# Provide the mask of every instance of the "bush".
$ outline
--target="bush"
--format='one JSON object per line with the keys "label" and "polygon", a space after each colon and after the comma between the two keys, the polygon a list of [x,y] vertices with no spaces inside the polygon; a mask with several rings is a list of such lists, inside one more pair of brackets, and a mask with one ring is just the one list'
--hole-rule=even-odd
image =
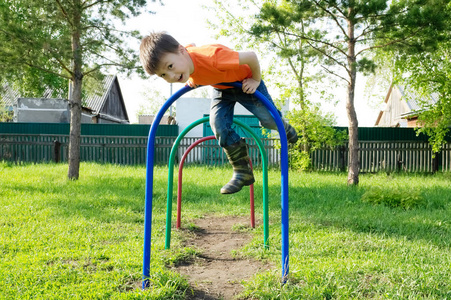
{"label": "bush", "polygon": [[290,165],[291,168],[295,170],[300,170],[304,171],[312,169],[311,168],[311,159],[309,153],[300,151],[297,149],[289,149]]}
{"label": "bush", "polygon": [[300,170],[304,171],[311,170],[312,167],[310,155],[316,150],[324,148],[333,148],[337,146],[342,145],[347,138],[347,134],[346,130],[338,130],[333,127],[335,120],[333,114],[325,114],[320,110],[319,106],[312,105],[312,106],[303,110],[297,110],[295,109],[289,112],[286,117],[289,119],[291,125],[295,128],[298,133],[299,139],[296,145],[289,148],[290,162],[290,167],[295,170]]}
{"label": "bush", "polygon": [[415,189],[396,189],[396,190],[378,187],[377,188],[373,188],[363,194],[361,200],[364,202],[374,204],[382,204],[387,206],[393,208],[399,207],[405,209],[411,209],[416,207],[425,206],[426,202],[419,190]]}

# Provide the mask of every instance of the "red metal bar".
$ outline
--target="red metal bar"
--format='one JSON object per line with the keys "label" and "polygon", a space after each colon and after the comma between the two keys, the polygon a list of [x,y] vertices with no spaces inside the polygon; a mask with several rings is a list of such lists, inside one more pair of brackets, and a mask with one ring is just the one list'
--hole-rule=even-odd
{"label": "red metal bar", "polygon": [[[177,214],[176,227],[178,230],[181,226],[181,213],[182,191],[182,181],[184,161],[185,161],[189,153],[194,147],[203,142],[209,140],[215,139],[215,136],[210,136],[199,139],[195,142],[189,146],[183,155],[179,164],[178,184],[177,193]],[[250,186],[250,198],[251,220],[251,224],[252,228],[255,228],[255,224],[254,201],[254,187],[252,183]],[[250,164],[252,169],[252,164],[250,159]]]}

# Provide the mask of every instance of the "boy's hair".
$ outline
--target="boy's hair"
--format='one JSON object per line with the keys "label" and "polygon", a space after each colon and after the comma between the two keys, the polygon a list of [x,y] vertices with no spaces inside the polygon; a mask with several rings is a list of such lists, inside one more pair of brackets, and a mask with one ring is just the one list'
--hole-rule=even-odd
{"label": "boy's hair", "polygon": [[150,75],[154,75],[159,65],[160,61],[165,54],[172,53],[177,54],[180,44],[170,35],[164,32],[153,32],[143,38],[141,42],[140,49],[140,60],[142,64],[145,71]]}

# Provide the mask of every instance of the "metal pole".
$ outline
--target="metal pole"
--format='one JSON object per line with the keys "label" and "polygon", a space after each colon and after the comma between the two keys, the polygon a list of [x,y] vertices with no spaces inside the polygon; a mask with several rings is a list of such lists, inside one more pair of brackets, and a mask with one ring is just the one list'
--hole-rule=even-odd
{"label": "metal pole", "polygon": [[[173,85],[174,84],[170,83],[170,98],[173,94]],[[170,117],[172,117],[172,113],[173,113],[172,109],[173,109],[171,104],[170,108],[170,112],[169,113]]]}
{"label": "metal pole", "polygon": [[[282,282],[286,283],[289,272],[289,203],[288,172],[288,144],[285,129],[281,118],[276,107],[261,93],[257,90],[254,95],[267,107],[274,119],[278,128],[281,145],[281,217],[281,233],[282,243],[281,247],[282,255]],[[237,87],[242,87],[241,83],[231,83],[232,86]]]}
{"label": "metal pole", "polygon": [[[154,148],[156,132],[163,115],[175,100],[185,93],[191,90],[190,86],[185,86],[169,98],[157,114],[150,130],[149,135],[147,148],[146,179],[145,202],[144,239],[143,264],[143,279],[142,288],[145,289],[149,284],[151,248],[151,236],[152,208],[154,153]],[[278,128],[281,146],[281,210],[282,264],[282,282],[285,283],[287,281],[289,272],[289,214],[288,191],[288,146],[287,139],[282,120],[273,104],[262,94],[257,90],[255,94],[269,110],[275,121]],[[241,83],[230,83],[235,87],[242,87]]]}
{"label": "metal pole", "polygon": [[150,268],[151,246],[152,216],[152,207],[153,185],[154,152],[155,137],[158,126],[164,114],[173,102],[185,93],[191,90],[190,86],[185,86],[167,100],[157,114],[153,122],[149,132],[147,148],[146,177],[145,202],[144,229],[143,262],[143,277],[142,288],[144,289],[149,286]]}

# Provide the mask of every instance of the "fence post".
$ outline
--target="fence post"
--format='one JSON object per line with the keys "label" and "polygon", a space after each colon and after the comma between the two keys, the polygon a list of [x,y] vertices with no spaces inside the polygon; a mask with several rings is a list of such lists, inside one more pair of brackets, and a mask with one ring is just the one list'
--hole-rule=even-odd
{"label": "fence post", "polygon": [[60,159],[60,154],[61,144],[62,143],[57,140],[54,140],[54,152],[53,159],[55,163],[59,163]]}
{"label": "fence post", "polygon": [[343,173],[345,170],[345,146],[343,145],[344,146],[339,146],[339,168]]}
{"label": "fence post", "polygon": [[432,160],[432,172],[435,173],[439,170],[439,157],[441,154],[441,152],[436,152]]}
{"label": "fence post", "polygon": [[397,170],[395,171],[399,172],[403,171],[402,170],[403,163],[402,158],[400,153],[398,153],[397,158]]}

